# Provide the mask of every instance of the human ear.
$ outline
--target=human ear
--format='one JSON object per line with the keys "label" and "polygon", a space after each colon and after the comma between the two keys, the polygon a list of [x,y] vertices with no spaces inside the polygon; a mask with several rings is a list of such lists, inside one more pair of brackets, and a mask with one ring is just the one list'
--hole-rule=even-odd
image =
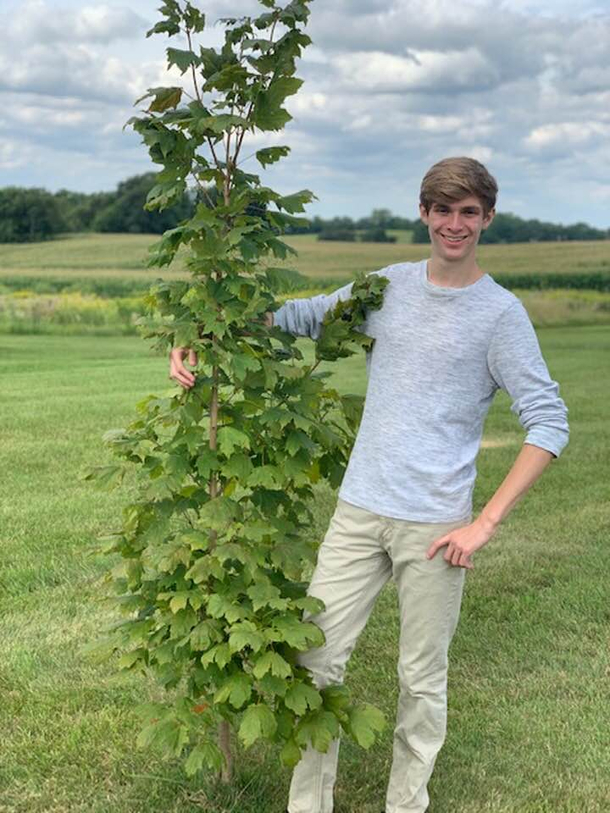
{"label": "human ear", "polygon": [[491,224],[494,218],[495,214],[495,209],[491,209],[485,217],[484,216],[482,227],[483,230],[487,229]]}
{"label": "human ear", "polygon": [[428,225],[428,213],[426,209],[423,204],[419,203],[419,209],[420,217],[424,224]]}

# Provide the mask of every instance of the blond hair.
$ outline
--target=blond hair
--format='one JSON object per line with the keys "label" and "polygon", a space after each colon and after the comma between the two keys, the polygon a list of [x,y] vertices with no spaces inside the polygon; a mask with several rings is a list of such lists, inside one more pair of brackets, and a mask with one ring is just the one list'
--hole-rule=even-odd
{"label": "blond hair", "polygon": [[456,202],[472,195],[477,197],[482,203],[485,217],[495,206],[498,189],[497,182],[484,165],[474,159],[466,157],[452,157],[441,160],[431,167],[423,178],[420,191],[420,203],[427,213],[433,203],[447,204]]}

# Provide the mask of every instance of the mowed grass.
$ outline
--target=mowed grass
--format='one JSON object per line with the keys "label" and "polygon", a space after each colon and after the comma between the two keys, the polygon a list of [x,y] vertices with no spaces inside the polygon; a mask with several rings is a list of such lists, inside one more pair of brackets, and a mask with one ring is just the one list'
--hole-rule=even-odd
{"label": "mowed grass", "polygon": [[[90,279],[154,280],[159,277],[183,276],[186,272],[179,259],[168,268],[146,269],[147,249],[160,238],[155,235],[113,235],[87,234],[70,236],[45,243],[14,245],[0,245],[0,281],[22,277],[24,289],[36,279],[62,279],[75,281]],[[298,235],[286,238],[286,242],[298,250],[300,256],[289,263],[300,272],[313,279],[336,280],[351,279],[356,273],[376,270],[400,261],[416,261],[429,256],[429,247],[400,241],[394,244],[318,241],[315,235]],[[480,246],[478,256],[482,268],[492,274],[595,272],[610,270],[610,241],[584,241],[580,242],[554,242]]]}
{"label": "mowed grass", "polygon": [[[138,726],[132,707],[162,693],[147,677],[117,672],[112,662],[97,663],[81,651],[113,618],[97,580],[113,562],[90,551],[95,537],[115,524],[130,492],[99,493],[79,478],[87,468],[108,460],[99,438],[106,429],[127,423],[139,398],[168,388],[166,359],[155,356],[136,338],[0,336],[0,422],[2,563],[0,577],[0,812],[11,813],[283,813],[289,777],[271,748],[239,752],[234,789],[225,790],[206,777],[187,780],[177,760],[166,762],[133,746]],[[572,441],[477,558],[475,570],[469,573],[461,620],[451,653],[449,731],[432,780],[430,813],[605,813],[610,810],[608,677],[610,673],[607,537],[610,524],[607,503],[610,381],[606,374],[610,329],[601,327],[540,330],[542,348],[570,409]],[[391,757],[391,727],[397,696],[395,665],[398,632],[395,593],[390,585],[383,592],[349,666],[348,682],[356,698],[378,704],[391,722],[381,741],[368,753],[344,741],[336,794],[336,813],[381,813]],[[496,488],[519,450],[523,435],[505,396],[498,396],[486,424],[485,447],[479,455],[475,510],[479,510]],[[355,357],[334,366],[336,384],[344,391],[364,391],[364,359]],[[320,539],[333,507],[334,494],[322,488],[316,500],[314,538]]]}

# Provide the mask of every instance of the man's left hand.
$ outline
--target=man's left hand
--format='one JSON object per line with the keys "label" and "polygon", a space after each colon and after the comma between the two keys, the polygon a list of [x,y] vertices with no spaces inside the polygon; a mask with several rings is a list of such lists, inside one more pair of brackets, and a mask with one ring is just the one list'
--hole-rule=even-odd
{"label": "man's left hand", "polygon": [[426,553],[426,558],[431,560],[442,546],[447,548],[444,557],[447,562],[453,566],[470,569],[474,566],[470,558],[473,553],[485,545],[491,538],[495,532],[495,528],[485,523],[479,518],[470,524],[453,530],[447,534],[433,542]]}

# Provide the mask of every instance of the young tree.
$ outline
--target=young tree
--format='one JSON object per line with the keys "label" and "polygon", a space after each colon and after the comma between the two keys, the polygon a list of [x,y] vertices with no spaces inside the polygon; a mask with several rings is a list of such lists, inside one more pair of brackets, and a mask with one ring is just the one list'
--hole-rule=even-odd
{"label": "young tree", "polygon": [[[269,258],[285,259],[291,250],[279,237],[284,230],[305,221],[295,216],[313,196],[309,191],[283,196],[264,185],[258,175],[243,169],[242,153],[249,133],[281,130],[290,119],[283,102],[301,86],[294,63],[310,39],[301,31],[309,16],[308,0],[295,0],[282,7],[273,0],[259,0],[265,11],[255,18],[225,19],[224,45],[218,49],[196,47],[195,38],[205,27],[204,15],[189,2],[166,1],[161,8],[162,19],[150,32],[184,37],[186,49],[167,48],[168,64],[189,77],[193,87],[153,87],[146,95],[147,111],[130,120],[161,169],[146,206],[161,210],[175,203],[193,178],[203,198],[192,217],[166,233],[154,249],[151,264],[165,267],[182,248],[192,277],[188,281],[158,281],[147,297],[152,313],[144,331],[162,351],[177,345],[192,348],[198,355],[197,384],[190,390],[145,398],[129,428],[107,433],[106,440],[122,462],[88,474],[110,488],[119,483],[132,463],[137,473],[138,497],[124,509],[122,527],[105,538],[104,550],[123,558],[107,577],[124,618],[111,633],[107,648],[121,651],[120,666],[152,672],[174,700],[143,707],[142,744],[157,743],[168,754],[185,755],[188,774],[211,765],[228,781],[231,774],[230,728],[235,727],[245,747],[262,738],[280,744],[282,763],[295,766],[308,742],[323,752],[341,728],[367,748],[383,725],[380,713],[370,706],[356,707],[342,685],[318,690],[297,658],[299,652],[322,644],[323,634],[308,617],[323,609],[320,601],[307,595],[302,569],[314,556],[308,536],[314,483],[323,480],[339,485],[359,418],[360,400],[326,385],[327,374],[317,369],[321,360],[347,356],[371,342],[360,330],[367,309],[380,307],[385,280],[374,274],[355,282],[351,299],[337,304],[316,347],[316,361],[306,363],[293,337],[265,323],[285,271],[270,264]],[[285,145],[258,149],[255,157],[264,168],[289,153]]]}

